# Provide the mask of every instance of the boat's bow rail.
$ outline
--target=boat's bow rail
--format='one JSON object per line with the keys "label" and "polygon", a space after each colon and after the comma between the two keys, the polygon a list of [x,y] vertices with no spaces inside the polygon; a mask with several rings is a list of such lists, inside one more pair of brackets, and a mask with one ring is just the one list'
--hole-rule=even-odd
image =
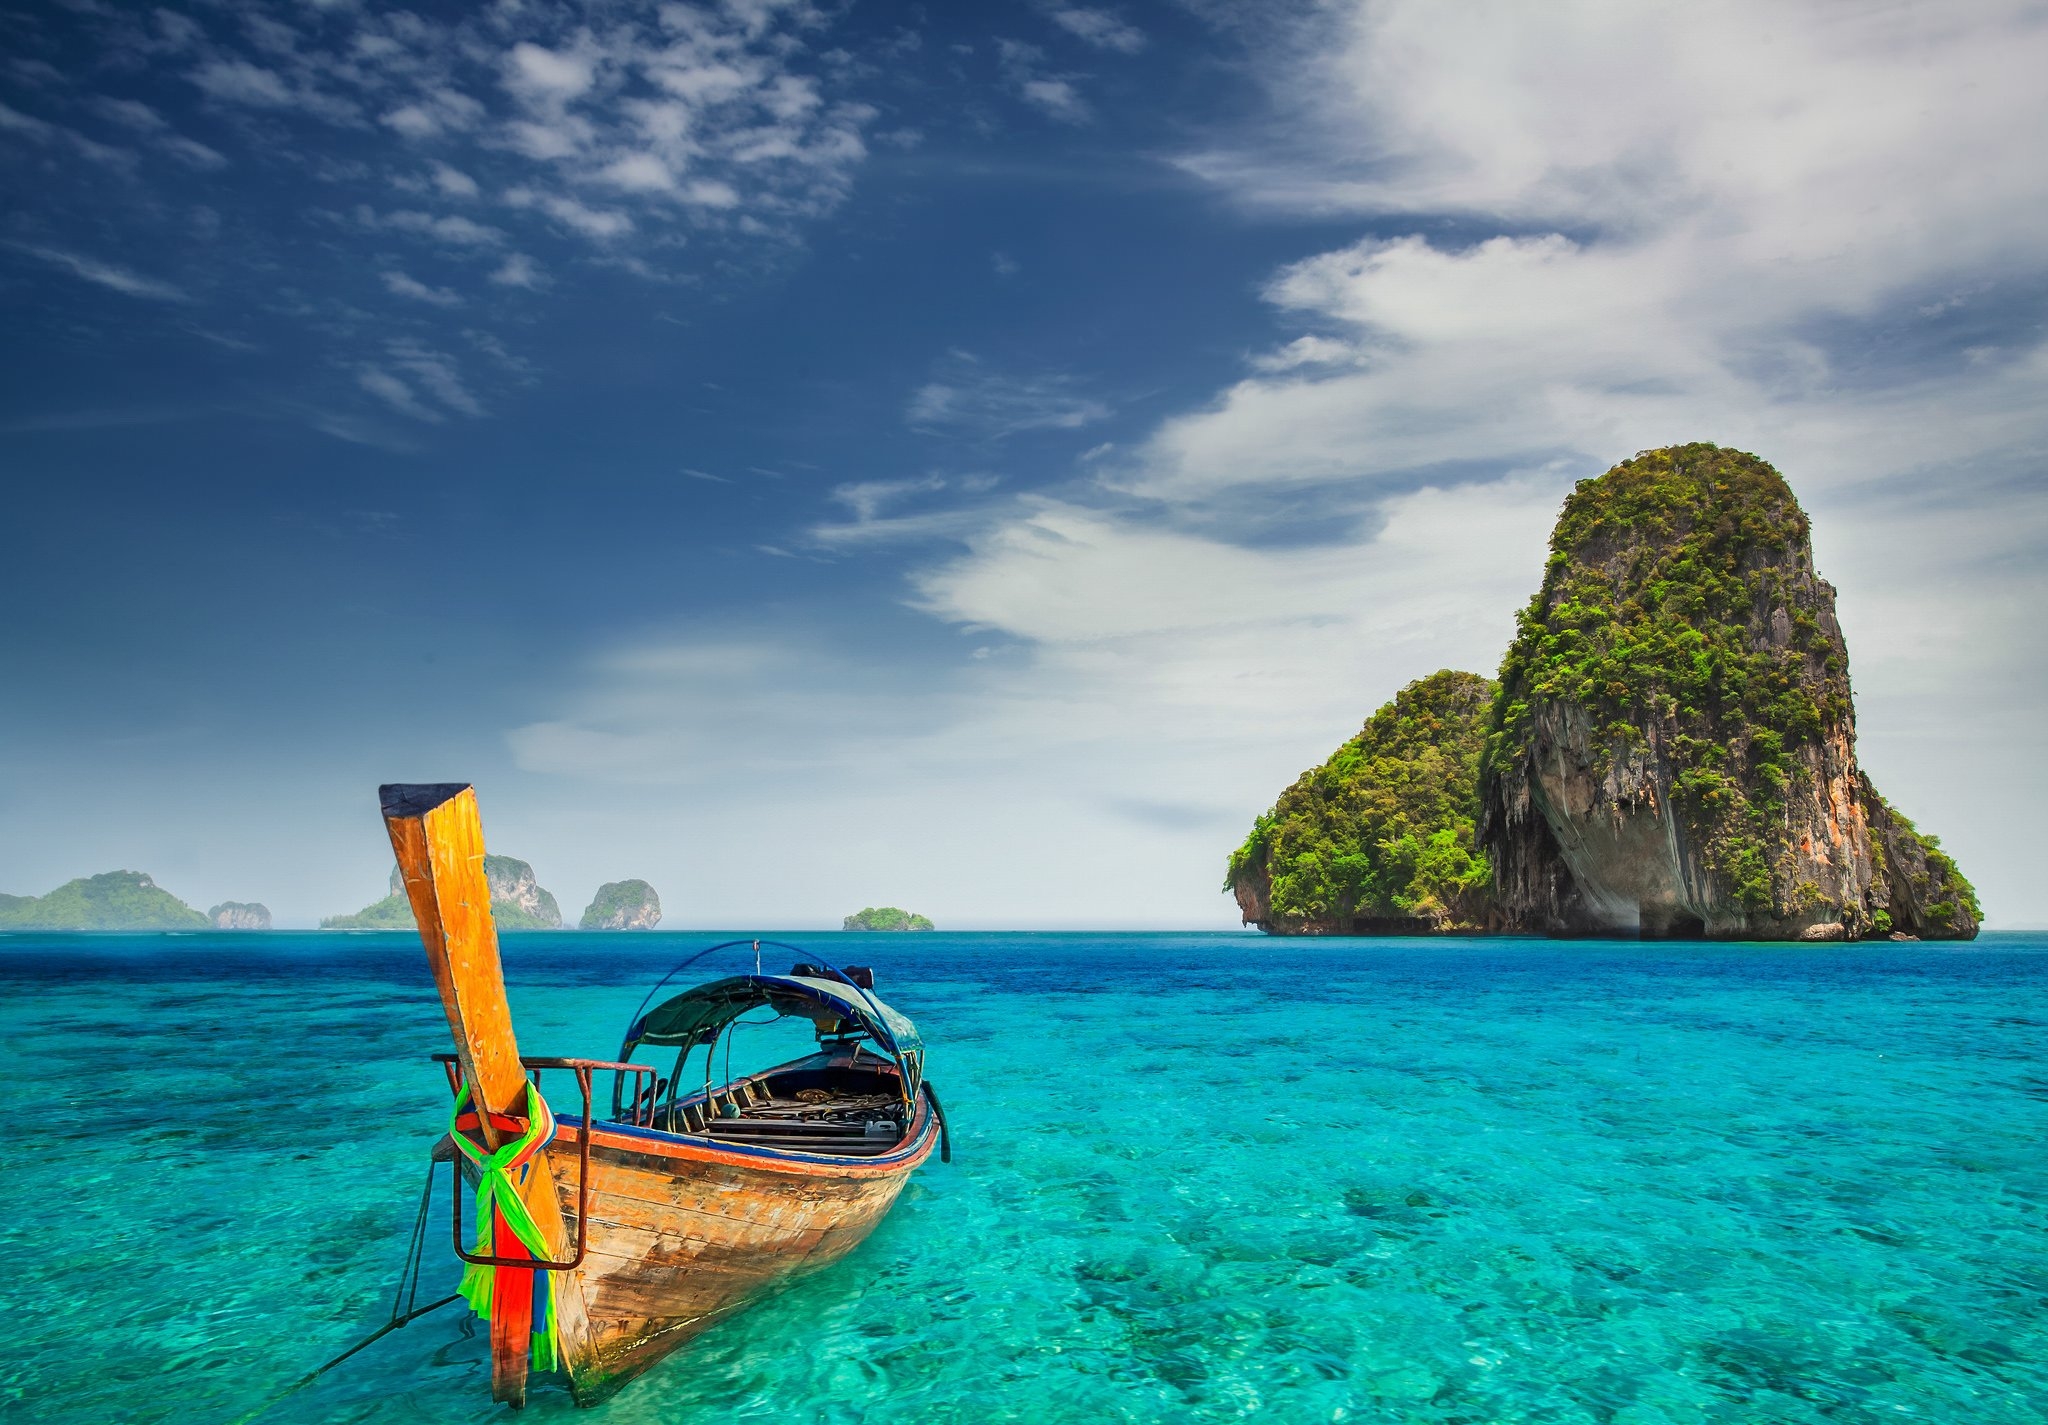
{"label": "boat's bow rail", "polygon": [[[613,1073],[613,1121],[634,1126],[653,1127],[655,1107],[653,1085],[657,1071],[654,1065],[576,1058],[520,1056],[520,1064],[536,1087],[543,1088],[542,1073],[546,1070],[568,1070],[574,1074],[583,1100],[582,1122],[589,1119],[593,1099],[592,1077],[599,1072]],[[448,1079],[451,1095],[459,1092],[464,1081],[459,1057],[448,1052],[431,1055],[432,1061],[442,1065]],[[626,1075],[634,1076],[630,1087]]]}
{"label": "boat's bow rail", "polygon": [[[653,1065],[624,1065],[603,1059],[540,1059],[520,1053],[520,1066],[539,1090],[542,1072],[548,1069],[565,1069],[575,1076],[575,1088],[585,1101],[575,1134],[575,1241],[568,1258],[555,1261],[533,1257],[507,1257],[470,1251],[463,1244],[463,1166],[452,1142],[443,1142],[449,1154],[453,1208],[449,1214],[449,1228],[457,1257],[480,1267],[519,1267],[528,1271],[571,1271],[583,1264],[590,1245],[590,1080],[599,1073],[612,1074],[612,1100],[622,1096],[628,1074],[633,1076],[633,1119],[621,1121],[650,1127],[653,1122],[653,1086],[642,1091],[638,1081],[653,1074]],[[457,1054],[435,1054],[431,1057],[449,1077],[449,1089],[460,1107],[463,1090],[463,1063]],[[527,1124],[503,1114],[491,1114],[489,1121],[498,1132],[522,1132]],[[469,1117],[481,1129],[481,1110],[471,1110]],[[462,1116],[457,1116],[457,1132],[465,1132]]]}

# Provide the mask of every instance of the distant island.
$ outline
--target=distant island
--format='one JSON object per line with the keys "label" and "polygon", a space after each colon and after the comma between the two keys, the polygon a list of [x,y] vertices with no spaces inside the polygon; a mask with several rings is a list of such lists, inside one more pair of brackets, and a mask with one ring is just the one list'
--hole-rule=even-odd
{"label": "distant island", "polygon": [[925,917],[893,907],[870,907],[844,918],[842,929],[848,931],[931,931],[935,929],[933,922]]}
{"label": "distant island", "polygon": [[[509,857],[486,854],[483,867],[490,892],[493,919],[498,930],[559,929],[564,923],[555,897],[539,886],[529,863]],[[394,867],[390,880],[390,894],[356,913],[323,918],[321,929],[414,929],[415,922],[399,871]]]}
{"label": "distant island", "polygon": [[263,931],[272,929],[272,915],[268,908],[260,903],[246,903],[229,901],[212,907],[206,913],[209,922],[215,929],[230,930],[252,930]]}
{"label": "distant island", "polygon": [[146,931],[208,929],[211,923],[208,917],[157,886],[148,874],[122,870],[72,880],[41,897],[0,895],[0,929],[43,930],[111,930]]}
{"label": "distant island", "polygon": [[658,925],[662,916],[660,901],[653,887],[644,880],[631,879],[603,884],[580,920],[579,930],[618,930],[651,929]]}
{"label": "distant island", "polygon": [[1497,683],[1447,669],[1406,688],[1324,764],[1302,775],[1255,824],[1225,870],[1245,922],[1275,934],[1518,932],[1742,940],[1973,939],[1982,915],[1973,889],[1941,847],[1888,804],[1856,762],[1847,652],[1828,585],[1813,568],[1809,521],[1780,473],[1756,456],[1703,443],[1646,451],[1575,487],[1556,524],[1541,587],[1519,619]]}

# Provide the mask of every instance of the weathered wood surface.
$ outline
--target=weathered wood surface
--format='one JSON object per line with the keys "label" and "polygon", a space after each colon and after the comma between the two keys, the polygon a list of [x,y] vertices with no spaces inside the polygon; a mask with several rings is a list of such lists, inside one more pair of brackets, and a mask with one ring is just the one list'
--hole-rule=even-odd
{"label": "weathered wood surface", "polygon": [[[796,1275],[838,1260],[862,1241],[890,1209],[914,1169],[929,1156],[937,1135],[928,1108],[922,1108],[908,1130],[909,1151],[870,1162],[816,1163],[770,1155],[738,1154],[707,1143],[613,1133],[599,1125],[592,1138],[588,1255],[575,1277],[588,1317],[588,1335],[569,1363],[574,1393],[581,1404],[595,1403],[711,1325]],[[564,1214],[573,1218],[576,1130],[567,1127],[551,1147]]]}
{"label": "weathered wood surface", "polygon": [[[390,839],[452,1033],[465,1078],[477,1098],[482,1135],[493,1149],[504,1141],[490,1114],[525,1115],[527,1083],[513,1031],[483,863],[484,839],[474,790],[465,784],[394,784],[380,788],[380,800]],[[510,1291],[491,1319],[493,1398],[516,1405],[524,1401],[531,1335],[530,1296],[522,1312]],[[536,1159],[519,1190],[555,1259],[567,1257],[568,1234],[547,1153]],[[556,1274],[557,1308],[565,1346],[589,1330],[579,1294],[567,1274]],[[500,1256],[518,1252],[499,1244]]]}

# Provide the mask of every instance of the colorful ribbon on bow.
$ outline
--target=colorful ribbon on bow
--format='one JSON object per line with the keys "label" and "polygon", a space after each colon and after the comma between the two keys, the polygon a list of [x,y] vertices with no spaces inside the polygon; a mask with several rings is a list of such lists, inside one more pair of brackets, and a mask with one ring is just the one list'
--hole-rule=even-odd
{"label": "colorful ribbon on bow", "polygon": [[[548,1258],[547,1242],[519,1193],[532,1163],[555,1136],[557,1125],[551,1110],[534,1084],[527,1084],[527,1114],[520,1137],[507,1140],[494,1152],[471,1134],[481,1130],[477,1110],[463,1111],[472,1099],[466,1082],[457,1093],[449,1132],[455,1146],[478,1170],[479,1180],[476,1191],[477,1255],[541,1259]],[[468,1264],[458,1289],[476,1315],[489,1321],[497,1309],[515,1310],[522,1301],[529,1301],[532,1330],[531,1358],[535,1370],[555,1370],[559,1357],[559,1329],[548,1271]],[[493,1124],[509,1132],[523,1127],[518,1120],[492,1115]]]}

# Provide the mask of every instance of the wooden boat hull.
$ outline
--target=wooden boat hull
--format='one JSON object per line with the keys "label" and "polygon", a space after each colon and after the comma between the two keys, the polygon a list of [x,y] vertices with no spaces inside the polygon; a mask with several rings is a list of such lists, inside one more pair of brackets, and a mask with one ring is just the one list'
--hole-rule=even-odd
{"label": "wooden boat hull", "polygon": [[[939,1124],[923,1096],[901,1145],[877,1157],[837,1157],[747,1147],[601,1122],[591,1131],[586,1255],[580,1267],[554,1274],[565,1364],[577,1403],[594,1404],[710,1326],[804,1272],[835,1262],[867,1237],[938,1142]],[[575,1235],[580,1122],[570,1117],[548,1149],[565,1225]]]}

